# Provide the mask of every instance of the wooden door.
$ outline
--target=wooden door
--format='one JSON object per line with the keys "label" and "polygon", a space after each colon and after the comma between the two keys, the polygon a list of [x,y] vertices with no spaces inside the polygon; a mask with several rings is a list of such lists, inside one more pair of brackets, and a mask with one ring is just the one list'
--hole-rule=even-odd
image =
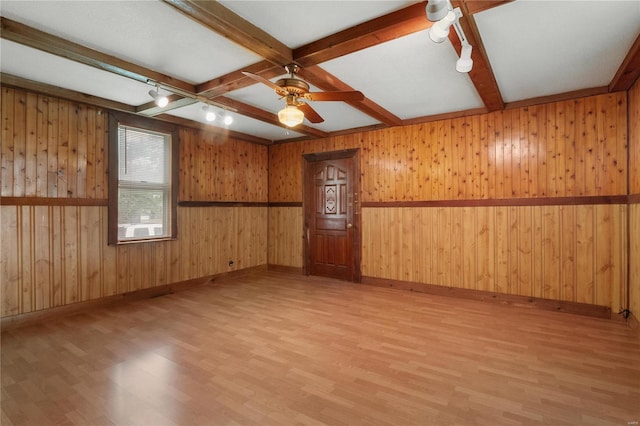
{"label": "wooden door", "polygon": [[357,161],[354,157],[355,151],[347,152],[353,156],[346,158],[331,158],[347,155],[345,152],[320,154],[305,157],[305,219],[306,248],[305,253],[305,270],[307,274],[331,277],[351,281],[360,281],[359,258],[359,228],[357,205],[357,186],[355,181]]}

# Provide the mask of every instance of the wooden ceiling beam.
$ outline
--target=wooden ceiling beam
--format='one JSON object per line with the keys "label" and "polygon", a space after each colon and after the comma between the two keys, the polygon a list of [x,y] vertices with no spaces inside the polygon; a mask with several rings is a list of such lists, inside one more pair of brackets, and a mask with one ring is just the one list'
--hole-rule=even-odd
{"label": "wooden ceiling beam", "polygon": [[[300,69],[300,76],[310,83],[326,91],[349,91],[356,90],[340,80],[317,65],[313,65]],[[398,126],[403,124],[401,119],[374,102],[366,98],[361,101],[344,101],[348,104],[357,109],[389,126]]]}
{"label": "wooden ceiling beam", "polygon": [[466,6],[468,13],[473,14],[477,13],[494,8],[494,7],[501,6],[508,3],[512,2],[514,0],[463,0]]}
{"label": "wooden ceiling beam", "polygon": [[294,128],[290,128],[280,122],[277,115],[253,106],[227,97],[220,96],[215,99],[215,102],[227,106],[236,110],[240,114],[269,124],[278,126],[288,130],[290,130],[310,136],[322,138],[328,137],[329,134],[323,131],[304,125],[299,125]]}
{"label": "wooden ceiling beam", "polygon": [[118,75],[145,83],[150,79],[159,83],[186,91],[193,92],[195,87],[188,83],[110,55],[105,54],[59,37],[0,16],[1,24],[0,37],[36,49]]}
{"label": "wooden ceiling beam", "polygon": [[[459,21],[468,41],[472,46],[473,69],[469,72],[469,76],[485,106],[489,111],[504,110],[504,103],[494,74],[475,21],[474,17],[469,11],[466,3],[462,0],[451,0],[453,7],[460,7],[463,14]],[[450,31],[449,39],[460,56],[461,43],[455,31]]]}
{"label": "wooden ceiling beam", "polygon": [[163,0],[168,4],[200,24],[208,28],[276,65],[283,66],[293,62],[292,50],[269,34],[215,1],[177,0]]}
{"label": "wooden ceiling beam", "polygon": [[300,47],[293,50],[293,60],[302,67],[308,67],[395,39],[429,28],[433,24],[426,19],[425,9],[427,2],[425,1],[368,21]]}
{"label": "wooden ceiling beam", "polygon": [[228,92],[236,90],[256,84],[256,81],[242,74],[243,71],[259,75],[267,79],[269,79],[286,73],[283,67],[274,65],[267,61],[263,61],[244,68],[224,75],[196,86],[196,90],[197,94],[210,98],[223,95]]}
{"label": "wooden ceiling beam", "polygon": [[629,90],[640,76],[640,34],[636,39],[608,87],[610,92],[625,90]]}

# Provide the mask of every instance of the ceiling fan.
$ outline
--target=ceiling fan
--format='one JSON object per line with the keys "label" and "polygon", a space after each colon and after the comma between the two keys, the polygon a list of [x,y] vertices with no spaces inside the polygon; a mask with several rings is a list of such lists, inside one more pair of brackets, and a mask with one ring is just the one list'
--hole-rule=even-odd
{"label": "ceiling fan", "polygon": [[300,66],[293,64],[285,65],[285,70],[289,73],[289,77],[280,79],[274,83],[258,75],[247,72],[243,72],[244,75],[264,84],[270,87],[280,96],[286,100],[285,108],[278,112],[279,121],[289,127],[292,127],[302,123],[305,117],[312,123],[320,123],[325,120],[305,101],[359,101],[364,99],[364,95],[358,91],[314,92],[309,91],[310,87],[308,83],[296,77]]}

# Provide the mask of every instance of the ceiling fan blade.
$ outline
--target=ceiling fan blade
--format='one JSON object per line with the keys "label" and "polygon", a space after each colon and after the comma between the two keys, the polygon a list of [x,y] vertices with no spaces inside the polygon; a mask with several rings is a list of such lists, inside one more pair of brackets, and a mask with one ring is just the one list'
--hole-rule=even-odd
{"label": "ceiling fan blade", "polygon": [[303,98],[313,101],[359,101],[364,100],[364,95],[359,91],[339,91],[337,92],[310,92],[305,94]]}
{"label": "ceiling fan blade", "polygon": [[282,88],[279,86],[261,76],[247,72],[242,72],[242,74],[266,85],[277,91],[282,91]]}
{"label": "ceiling fan blade", "polygon": [[320,123],[324,122],[324,120],[309,104],[305,103],[300,103],[297,107],[299,108],[298,109],[304,113],[305,117],[308,120],[312,123]]}

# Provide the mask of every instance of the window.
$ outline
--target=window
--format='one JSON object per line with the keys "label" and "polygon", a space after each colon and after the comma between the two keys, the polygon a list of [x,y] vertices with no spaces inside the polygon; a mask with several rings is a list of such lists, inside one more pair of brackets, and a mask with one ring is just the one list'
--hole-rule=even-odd
{"label": "window", "polygon": [[176,216],[177,190],[177,158],[178,134],[175,126],[144,118],[115,113],[111,113],[109,127],[109,243],[113,244],[171,239],[177,237]]}

